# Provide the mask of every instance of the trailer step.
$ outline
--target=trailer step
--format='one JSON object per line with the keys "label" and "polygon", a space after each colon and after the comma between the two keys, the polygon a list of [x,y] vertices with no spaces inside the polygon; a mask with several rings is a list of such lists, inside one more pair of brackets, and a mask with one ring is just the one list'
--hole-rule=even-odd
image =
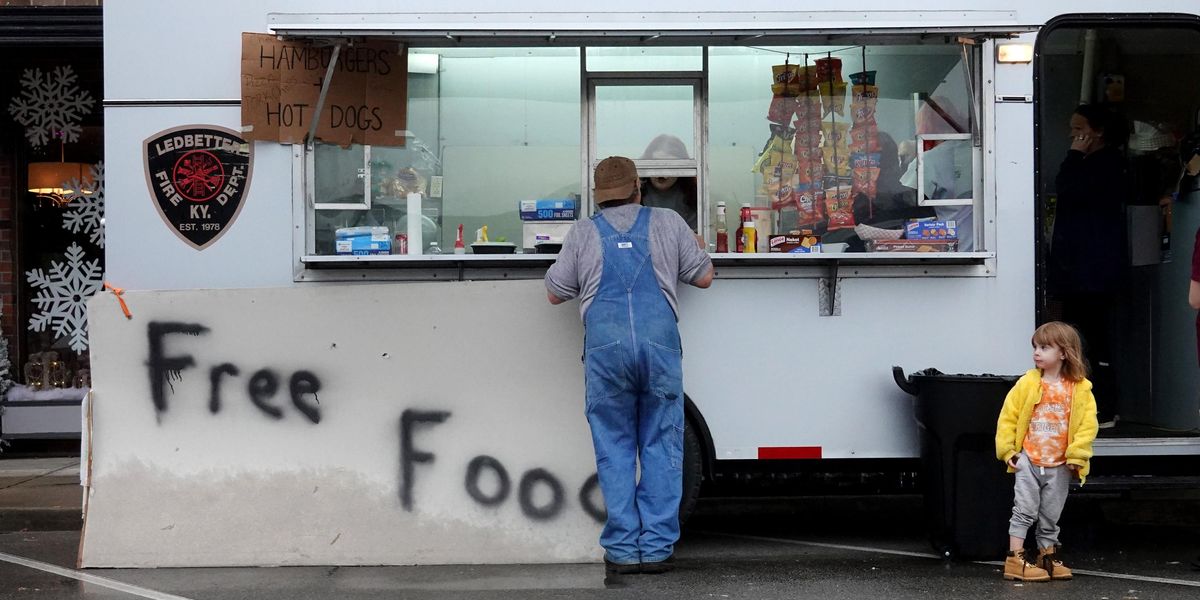
{"label": "trailer step", "polygon": [[1085,486],[1072,485],[1071,493],[1106,493],[1137,490],[1141,491],[1152,490],[1195,490],[1200,489],[1200,475],[1094,475],[1088,477]]}
{"label": "trailer step", "polygon": [[1200,455],[1200,437],[1184,437],[1098,437],[1093,444],[1094,455],[1098,457],[1103,456],[1160,456],[1173,455],[1177,456]]}

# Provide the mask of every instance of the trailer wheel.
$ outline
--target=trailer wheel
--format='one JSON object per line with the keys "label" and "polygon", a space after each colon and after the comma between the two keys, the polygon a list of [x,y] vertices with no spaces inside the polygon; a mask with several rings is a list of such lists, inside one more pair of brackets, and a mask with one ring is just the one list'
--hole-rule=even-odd
{"label": "trailer wheel", "polygon": [[703,476],[703,453],[701,447],[700,440],[695,427],[690,419],[685,419],[684,434],[682,476],[682,493],[679,512],[679,519],[681,524],[685,522],[693,511],[698,500]]}

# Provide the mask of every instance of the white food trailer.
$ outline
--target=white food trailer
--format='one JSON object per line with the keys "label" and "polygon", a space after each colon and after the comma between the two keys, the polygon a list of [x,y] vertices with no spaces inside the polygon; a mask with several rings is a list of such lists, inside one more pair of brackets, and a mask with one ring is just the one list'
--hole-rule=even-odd
{"label": "white food trailer", "polygon": [[[722,473],[816,461],[828,471],[856,461],[910,461],[920,453],[911,400],[892,382],[892,365],[960,373],[1021,373],[1030,366],[1030,333],[1055,310],[1042,285],[1054,172],[1067,149],[1066,122],[1076,104],[1121,96],[1128,117],[1180,133],[1194,128],[1200,93],[1192,74],[1200,67],[1200,21],[1193,1],[973,2],[808,3],[790,10],[769,2],[637,2],[496,4],[470,0],[397,4],[360,0],[173,3],[109,0],[104,5],[107,280],[125,293],[98,295],[90,309],[93,385],[86,436],[89,460],[82,566],[544,562],[597,560],[601,506],[583,408],[579,312],[547,305],[541,277],[555,256],[535,251],[592,210],[588,182],[594,162],[613,153],[633,157],[643,175],[690,180],[698,231],[711,246],[718,276],[711,288],[679,294],[688,410],[688,486]],[[1136,282],[1120,300],[1120,413],[1141,429],[1097,441],[1097,456],[1193,456],[1200,453],[1200,375],[1186,294],[1192,233],[1200,223],[1200,204],[1183,193],[1174,206],[1171,260],[1126,267]],[[802,96],[840,105],[808,121],[831,141],[803,152],[827,170],[803,185],[826,194],[817,231],[825,252],[715,252],[718,201],[728,206],[731,240],[741,204],[752,206],[762,239],[810,227],[789,166],[801,118],[775,121],[775,98],[811,74],[827,87],[804,83]],[[911,237],[909,246],[877,241],[906,227],[905,214],[926,216],[958,230],[952,241]],[[677,138],[686,152],[666,157],[645,150],[660,133]],[[881,189],[910,182],[887,221]],[[863,206],[834,192],[842,186],[877,198]],[[853,111],[870,105],[870,127]],[[461,227],[466,253],[452,252]],[[471,245],[486,225],[489,244]]]}

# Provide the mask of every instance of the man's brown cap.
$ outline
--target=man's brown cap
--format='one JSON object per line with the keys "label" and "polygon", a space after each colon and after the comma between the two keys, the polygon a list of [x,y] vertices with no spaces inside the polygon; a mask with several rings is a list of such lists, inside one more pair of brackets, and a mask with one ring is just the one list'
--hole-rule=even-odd
{"label": "man's brown cap", "polygon": [[597,166],[594,173],[594,199],[597,204],[615,200],[621,200],[631,197],[638,188],[639,179],[636,167],[633,161],[627,157],[613,156],[602,160]]}

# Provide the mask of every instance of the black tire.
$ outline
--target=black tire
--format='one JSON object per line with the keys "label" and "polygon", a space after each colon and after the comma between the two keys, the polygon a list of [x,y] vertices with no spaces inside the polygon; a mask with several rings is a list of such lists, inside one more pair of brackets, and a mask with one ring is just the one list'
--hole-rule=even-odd
{"label": "black tire", "polygon": [[699,437],[690,419],[685,419],[684,436],[684,444],[682,493],[679,512],[680,524],[685,523],[694,510],[699,497],[703,476],[703,453]]}

